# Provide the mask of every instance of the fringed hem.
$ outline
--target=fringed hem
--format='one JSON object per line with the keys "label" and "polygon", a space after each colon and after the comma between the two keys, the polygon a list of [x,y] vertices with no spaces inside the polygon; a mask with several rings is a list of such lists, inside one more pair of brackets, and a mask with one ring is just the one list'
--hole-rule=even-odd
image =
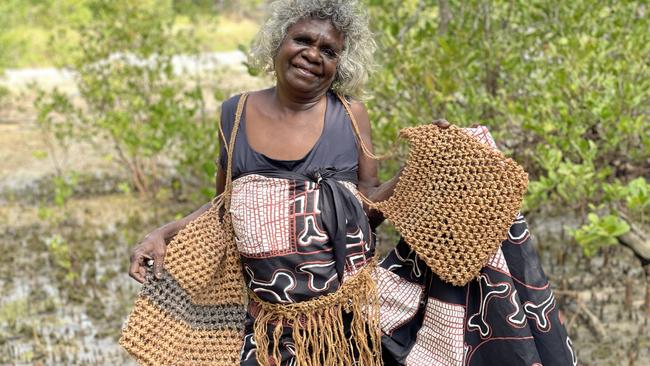
{"label": "fringed hem", "polygon": [[[348,279],[337,291],[308,301],[291,304],[275,304],[266,302],[258,298],[253,292],[249,290],[250,298],[259,304],[259,311],[254,324],[254,339],[257,345],[257,359],[260,365],[279,365],[280,353],[278,345],[283,326],[292,328],[293,339],[295,344],[295,357],[297,366],[345,366],[349,365],[370,366],[381,366],[381,335],[379,325],[379,305],[376,286],[372,276],[374,265],[369,265],[352,278]],[[352,321],[350,325],[350,338],[346,337],[344,327],[343,312],[352,313]],[[269,337],[267,331],[268,325],[273,326],[273,347],[269,354]]]}

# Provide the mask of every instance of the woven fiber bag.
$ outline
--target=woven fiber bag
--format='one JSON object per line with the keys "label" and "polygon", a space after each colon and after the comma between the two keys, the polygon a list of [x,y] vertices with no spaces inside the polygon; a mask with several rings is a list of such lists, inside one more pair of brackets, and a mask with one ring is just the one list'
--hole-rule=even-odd
{"label": "woven fiber bag", "polygon": [[219,223],[217,211],[212,208],[179,232],[169,246],[165,259],[165,269],[162,280],[155,280],[150,273],[123,328],[120,343],[141,365],[233,365],[238,364],[243,335],[243,321],[245,316],[243,283],[241,278],[238,255],[226,223]]}
{"label": "woven fiber bag", "polygon": [[[230,366],[239,364],[240,352],[243,341],[246,294],[230,217],[228,213],[231,184],[232,144],[234,140],[231,136],[231,145],[228,151],[228,168],[225,192],[215,199],[209,209],[182,229],[168,245],[164,261],[163,277],[158,281],[149,273],[132,310],[123,327],[119,343],[142,365],[194,365]],[[240,99],[236,117],[238,123],[246,96]],[[225,213],[221,220],[218,213],[223,209]],[[238,131],[234,128],[233,137]]]}
{"label": "woven fiber bag", "polygon": [[408,139],[410,147],[407,162],[393,193],[389,199],[370,205],[382,212],[417,254],[442,280],[458,286],[464,285],[477,276],[492,254],[496,252],[507,233],[520,208],[527,186],[527,175],[519,165],[495,149],[482,143],[460,128],[452,126],[446,129],[441,129],[432,124],[402,129],[399,136]]}

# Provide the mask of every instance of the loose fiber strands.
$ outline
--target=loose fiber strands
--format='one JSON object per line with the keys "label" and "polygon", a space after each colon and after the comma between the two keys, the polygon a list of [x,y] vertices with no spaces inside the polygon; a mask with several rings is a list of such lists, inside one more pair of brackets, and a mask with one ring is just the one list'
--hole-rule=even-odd
{"label": "loose fiber strands", "polygon": [[[372,275],[375,265],[370,264],[344,282],[339,289],[335,292],[302,302],[289,304],[275,304],[262,301],[254,292],[249,291],[250,296],[256,305],[254,331],[254,340],[257,347],[256,357],[259,365],[278,365],[280,358],[279,344],[283,326],[292,328],[292,336],[294,341],[295,363],[301,366],[342,366],[346,365],[373,366],[382,365],[381,356],[381,335],[379,323],[379,304],[376,285]],[[343,312],[352,314],[349,336],[345,334],[345,327],[343,317]],[[270,347],[270,337],[274,346]],[[269,354],[264,351],[270,349]]]}
{"label": "loose fiber strands", "polygon": [[459,128],[452,126],[446,129],[441,129],[432,124],[402,129],[399,136],[408,139],[410,147],[406,165],[391,197],[385,201],[372,204],[391,222],[418,256],[443,280],[457,286],[463,285],[476,277],[481,269],[507,236],[508,231],[520,208],[527,186],[527,175],[519,165],[495,149],[484,145]]}

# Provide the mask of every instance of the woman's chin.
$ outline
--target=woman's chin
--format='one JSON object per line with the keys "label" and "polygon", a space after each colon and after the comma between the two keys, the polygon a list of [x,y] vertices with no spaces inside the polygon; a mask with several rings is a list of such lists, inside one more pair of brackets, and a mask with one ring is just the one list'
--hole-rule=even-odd
{"label": "woman's chin", "polygon": [[286,87],[290,90],[295,93],[300,93],[308,95],[318,94],[328,89],[322,85],[306,79],[297,78],[292,80],[288,80]]}

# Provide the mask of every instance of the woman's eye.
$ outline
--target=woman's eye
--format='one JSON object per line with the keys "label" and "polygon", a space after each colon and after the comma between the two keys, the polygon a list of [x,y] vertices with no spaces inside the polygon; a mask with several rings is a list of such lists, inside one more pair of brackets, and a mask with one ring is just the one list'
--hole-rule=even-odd
{"label": "woman's eye", "polygon": [[309,39],[302,37],[297,37],[299,38],[295,38],[294,41],[299,44],[304,45],[309,44]]}
{"label": "woman's eye", "polygon": [[325,48],[320,51],[328,57],[331,58],[335,58],[337,55],[335,51],[329,48]]}

